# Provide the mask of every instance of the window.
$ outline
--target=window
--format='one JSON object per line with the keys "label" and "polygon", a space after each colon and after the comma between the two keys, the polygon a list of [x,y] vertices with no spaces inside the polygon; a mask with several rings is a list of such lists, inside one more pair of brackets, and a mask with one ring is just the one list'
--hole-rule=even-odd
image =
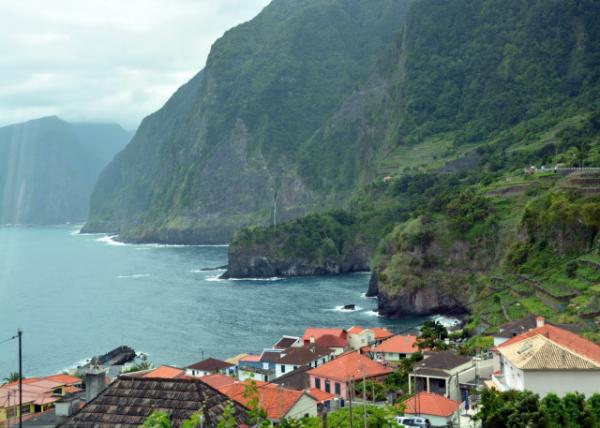
{"label": "window", "polygon": [[286,367],[285,365],[281,365],[281,372],[284,373],[286,372]]}
{"label": "window", "polygon": [[341,387],[340,383],[338,383],[336,382],[334,386],[335,388],[335,394],[337,395],[341,395]]}
{"label": "window", "polygon": [[319,378],[315,378],[315,386],[317,389],[321,389],[321,379]]}
{"label": "window", "polygon": [[329,380],[325,380],[325,391],[329,393],[331,392],[331,387],[330,382]]}

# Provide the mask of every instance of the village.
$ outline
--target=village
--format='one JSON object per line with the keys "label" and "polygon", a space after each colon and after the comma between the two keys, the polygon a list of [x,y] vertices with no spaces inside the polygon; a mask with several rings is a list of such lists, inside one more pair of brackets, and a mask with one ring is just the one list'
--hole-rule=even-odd
{"label": "village", "polygon": [[[286,421],[320,417],[326,425],[327,415],[343,409],[364,408],[365,426],[367,406],[379,406],[394,409],[393,421],[400,426],[439,427],[458,427],[481,426],[476,416],[482,390],[530,391],[542,397],[551,394],[563,396],[574,391],[590,396],[598,391],[600,380],[600,346],[578,335],[572,326],[555,324],[533,315],[501,326],[494,335],[491,350],[477,349],[474,355],[460,351],[442,324],[430,320],[416,334],[395,334],[384,328],[307,328],[301,337],[284,335],[258,355],[240,354],[224,360],[207,358],[184,367],[165,365],[153,367],[146,361],[129,367],[129,372],[120,373],[96,362],[82,375],[60,374],[22,379],[22,403],[19,412],[19,381],[13,381],[0,386],[0,426],[18,426],[20,417],[22,425],[35,427],[140,426],[156,411],[165,411],[174,426],[178,426],[198,412],[203,413],[201,426],[212,427],[225,417],[232,418],[237,426],[252,426],[248,418],[248,410],[258,406],[267,421],[276,425]],[[363,420],[355,420],[356,426],[363,426]]]}

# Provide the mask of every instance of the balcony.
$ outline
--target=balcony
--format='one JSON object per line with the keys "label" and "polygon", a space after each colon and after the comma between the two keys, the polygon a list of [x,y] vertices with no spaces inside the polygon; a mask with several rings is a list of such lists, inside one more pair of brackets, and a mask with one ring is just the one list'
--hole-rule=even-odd
{"label": "balcony", "polygon": [[497,389],[502,392],[507,391],[511,389],[507,384],[505,378],[506,377],[501,374],[492,374],[492,380],[494,383]]}

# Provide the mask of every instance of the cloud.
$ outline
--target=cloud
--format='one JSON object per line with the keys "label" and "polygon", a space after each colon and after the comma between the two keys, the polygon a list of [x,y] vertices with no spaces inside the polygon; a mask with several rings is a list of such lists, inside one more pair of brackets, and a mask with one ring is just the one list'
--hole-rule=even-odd
{"label": "cloud", "polygon": [[54,0],[0,1],[0,126],[48,115],[57,115],[70,121],[102,121],[117,122],[130,129],[136,128],[142,118],[161,107],[172,93],[201,69],[204,65],[212,43],[231,27],[251,19],[270,1],[268,0]]}

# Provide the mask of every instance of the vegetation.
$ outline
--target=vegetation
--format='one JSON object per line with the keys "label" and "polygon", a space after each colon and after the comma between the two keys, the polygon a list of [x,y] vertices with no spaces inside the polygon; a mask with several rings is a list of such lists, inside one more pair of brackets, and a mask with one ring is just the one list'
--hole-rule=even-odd
{"label": "vegetation", "polygon": [[[142,426],[144,428],[172,428],[173,425],[169,416],[166,412],[157,410],[152,413],[146,420]],[[201,421],[204,416],[200,413],[196,413],[182,423],[180,427],[183,428],[196,428],[201,426]],[[224,427],[228,427],[226,424]]]}
{"label": "vegetation", "polygon": [[500,392],[493,390],[483,390],[481,409],[477,416],[482,423],[483,427],[506,428],[528,427],[533,428],[593,428],[599,426],[600,420],[600,394],[594,394],[586,400],[583,395],[576,393],[570,393],[561,398],[554,394],[549,394],[540,400],[539,396],[528,391],[522,392],[513,391],[505,392]]}
{"label": "vegetation", "polygon": [[11,372],[4,378],[3,379],[4,383],[9,383],[18,381],[20,378],[19,373],[17,372]]}
{"label": "vegetation", "polygon": [[148,370],[154,368],[154,364],[150,361],[146,355],[142,355],[139,361],[129,366],[124,368],[121,373],[130,373]]}

